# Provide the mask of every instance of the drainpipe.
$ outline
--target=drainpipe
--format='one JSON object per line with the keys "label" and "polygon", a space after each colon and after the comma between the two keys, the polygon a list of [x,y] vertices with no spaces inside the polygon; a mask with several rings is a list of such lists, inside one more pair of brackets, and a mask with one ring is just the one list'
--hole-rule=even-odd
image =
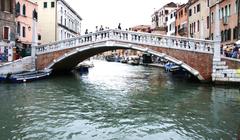
{"label": "drainpipe", "polygon": [[214,37],[214,42],[215,40],[214,47],[214,52],[213,61],[221,61],[220,54],[220,44],[221,40],[220,31],[220,27],[219,12],[219,0],[218,0],[216,4],[215,17],[215,22]]}

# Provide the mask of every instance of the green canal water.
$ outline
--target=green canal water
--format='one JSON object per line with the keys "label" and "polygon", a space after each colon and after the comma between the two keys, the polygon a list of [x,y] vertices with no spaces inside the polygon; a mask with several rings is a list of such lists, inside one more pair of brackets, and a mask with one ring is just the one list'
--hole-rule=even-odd
{"label": "green canal water", "polygon": [[179,140],[194,139],[203,139],[224,140],[237,139],[238,132],[240,131],[240,92],[238,87],[222,87],[202,84],[191,82],[178,78],[174,78],[169,74],[158,68],[153,68],[138,66],[133,66],[117,63],[111,63],[100,61],[96,61],[93,67],[88,74],[82,75],[76,74],[52,77],[48,79],[24,84],[0,84],[0,140],[16,139],[31,140],[60,140],[62,139],[77,140],[157,140],[161,139],[168,140],[175,139]]}

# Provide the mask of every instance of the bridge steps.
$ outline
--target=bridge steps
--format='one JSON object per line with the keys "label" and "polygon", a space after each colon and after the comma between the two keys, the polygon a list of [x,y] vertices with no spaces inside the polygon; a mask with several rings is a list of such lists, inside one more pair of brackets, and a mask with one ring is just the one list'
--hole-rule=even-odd
{"label": "bridge steps", "polygon": [[237,69],[228,69],[228,66],[226,66],[226,62],[224,61],[214,61],[213,64],[213,69],[212,78],[213,82],[240,82],[240,68],[239,70]]}

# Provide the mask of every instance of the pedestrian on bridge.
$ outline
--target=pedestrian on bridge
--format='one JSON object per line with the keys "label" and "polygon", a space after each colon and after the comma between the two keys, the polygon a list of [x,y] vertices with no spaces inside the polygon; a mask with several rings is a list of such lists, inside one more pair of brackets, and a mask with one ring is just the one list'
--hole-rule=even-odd
{"label": "pedestrian on bridge", "polygon": [[85,34],[88,34],[88,29],[86,29]]}
{"label": "pedestrian on bridge", "polygon": [[121,23],[119,23],[118,28],[120,31],[121,29]]}

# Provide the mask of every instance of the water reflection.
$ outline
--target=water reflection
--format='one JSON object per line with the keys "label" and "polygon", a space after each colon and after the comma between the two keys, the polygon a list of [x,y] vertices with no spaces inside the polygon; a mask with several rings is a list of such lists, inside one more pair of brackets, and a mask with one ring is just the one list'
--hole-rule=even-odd
{"label": "water reflection", "polygon": [[0,85],[0,125],[0,139],[97,139],[191,139],[233,139],[237,137],[237,132],[240,122],[240,96],[239,89],[220,87],[212,87],[195,83],[190,83],[181,79],[177,79],[173,78],[163,71],[155,68],[149,68],[138,66],[132,66],[116,63],[96,62],[94,68],[90,70],[88,75],[67,75],[58,77],[54,77],[45,81],[24,84],[10,85],[6,84]]}

